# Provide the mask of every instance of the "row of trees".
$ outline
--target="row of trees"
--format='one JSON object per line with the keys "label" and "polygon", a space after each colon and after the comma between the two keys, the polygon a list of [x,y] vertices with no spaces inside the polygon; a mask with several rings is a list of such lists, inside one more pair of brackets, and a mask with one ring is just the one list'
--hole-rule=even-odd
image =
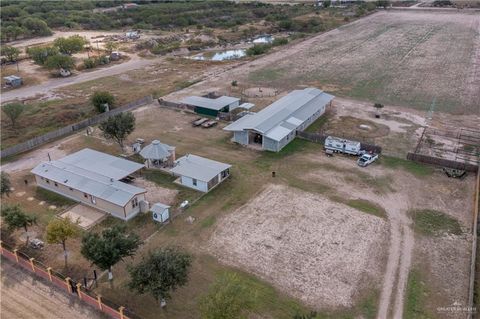
{"label": "row of trees", "polygon": [[[130,289],[142,294],[149,293],[161,303],[170,298],[170,293],[178,287],[186,284],[188,279],[188,271],[191,264],[191,256],[174,247],[166,247],[149,253],[136,265],[129,265],[127,268],[131,278],[129,284]],[[125,225],[121,225],[105,229],[100,233],[91,232],[84,234],[82,239],[81,254],[94,265],[108,272],[108,279],[113,280],[112,267],[127,257],[133,257],[142,242],[136,233],[128,232]],[[63,249],[65,268],[68,266],[67,240],[79,237],[81,233],[77,225],[68,218],[60,219],[55,218],[46,227],[46,241],[51,244],[61,244]],[[23,211],[19,205],[3,205],[1,212],[4,221],[10,230],[24,229],[27,235],[26,244],[28,246],[28,228],[36,223],[36,217]]]}
{"label": "row of trees", "polygon": [[47,36],[52,34],[52,32],[45,21],[39,18],[26,16],[27,17],[20,17],[8,20],[4,20],[3,17],[5,14],[5,10],[9,11],[8,7],[2,7],[2,21],[0,30],[1,40],[4,41],[10,41],[15,40],[20,37],[24,38],[28,37]]}

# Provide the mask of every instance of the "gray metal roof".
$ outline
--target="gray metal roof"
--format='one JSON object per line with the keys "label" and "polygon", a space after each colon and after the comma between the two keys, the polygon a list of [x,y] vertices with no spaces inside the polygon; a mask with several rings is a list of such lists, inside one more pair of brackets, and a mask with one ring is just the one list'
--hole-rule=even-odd
{"label": "gray metal roof", "polygon": [[163,160],[167,159],[171,154],[171,152],[176,148],[169,145],[161,143],[159,140],[153,140],[152,143],[143,148],[140,152],[140,154],[144,159]]}
{"label": "gray metal roof", "polygon": [[107,201],[124,207],[134,195],[147,192],[144,189],[121,182],[119,180],[144,167],[144,165],[86,148],[82,150],[67,156],[59,160],[45,162],[35,167],[31,172],[39,176],[94,196]]}
{"label": "gray metal roof", "polygon": [[318,110],[328,104],[335,97],[315,88],[307,88],[302,90],[294,90],[288,94],[257,113],[243,117],[237,121],[225,127],[224,130],[231,131],[254,130],[266,136],[275,140],[280,140],[288,134],[286,130],[293,131],[311,116]]}
{"label": "gray metal roof", "polygon": [[112,178],[102,175],[96,173],[59,160],[55,161],[45,162],[35,167],[31,172],[39,176],[85,193],[92,195],[96,197],[123,207],[130,201],[133,196],[146,192],[144,189],[118,181]]}
{"label": "gray metal roof", "polygon": [[186,156],[180,158],[175,162],[175,166],[171,170],[171,172],[176,175],[190,177],[202,181],[207,182],[219,174],[223,171],[231,167],[231,165],[212,160],[191,154],[187,154]]}
{"label": "gray metal roof", "polygon": [[86,148],[77,152],[58,160],[64,163],[70,164],[76,167],[81,168],[94,173],[118,180],[119,180],[139,170],[144,167],[144,165],[107,154]]}
{"label": "gray metal roof", "polygon": [[151,209],[152,212],[159,213],[163,212],[164,210],[170,208],[171,206],[163,204],[164,203],[157,203],[153,205]]}
{"label": "gray metal roof", "polygon": [[216,110],[218,111],[226,106],[238,101],[241,99],[237,98],[228,96],[221,96],[214,99],[196,96],[191,96],[184,98],[181,102],[185,104],[196,106],[209,109]]}

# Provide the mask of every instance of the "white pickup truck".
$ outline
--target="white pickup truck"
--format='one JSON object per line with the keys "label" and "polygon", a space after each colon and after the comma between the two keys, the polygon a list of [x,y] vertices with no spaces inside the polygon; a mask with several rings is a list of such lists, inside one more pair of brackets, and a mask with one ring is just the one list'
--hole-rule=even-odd
{"label": "white pickup truck", "polygon": [[378,154],[364,154],[360,156],[361,157],[357,160],[357,164],[362,167],[365,167],[377,160],[379,156]]}

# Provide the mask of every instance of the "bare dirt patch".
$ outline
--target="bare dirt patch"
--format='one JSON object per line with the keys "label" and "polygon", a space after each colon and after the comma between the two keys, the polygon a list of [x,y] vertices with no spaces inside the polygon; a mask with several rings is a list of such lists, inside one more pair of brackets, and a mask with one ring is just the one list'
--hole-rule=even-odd
{"label": "bare dirt patch", "polygon": [[170,205],[175,202],[175,198],[178,193],[178,190],[161,187],[154,183],[144,179],[145,178],[136,178],[134,184],[139,187],[143,188],[147,191],[146,198],[148,202],[152,205],[159,202],[165,204]]}
{"label": "bare dirt patch", "polygon": [[354,304],[355,295],[363,288],[360,283],[367,278],[375,282],[381,274],[379,262],[383,255],[383,245],[388,233],[387,223],[383,219],[359,212],[349,207],[309,193],[279,185],[270,185],[251,202],[221,220],[211,239],[209,250],[225,263],[244,268],[271,282],[280,289],[302,300],[313,307],[329,307],[350,306]]}

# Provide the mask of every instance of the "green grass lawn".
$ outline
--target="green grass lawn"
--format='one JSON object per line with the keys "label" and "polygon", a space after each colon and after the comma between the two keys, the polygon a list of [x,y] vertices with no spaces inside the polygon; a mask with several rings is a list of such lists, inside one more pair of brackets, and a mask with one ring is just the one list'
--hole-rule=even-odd
{"label": "green grass lawn", "polygon": [[446,234],[461,235],[463,232],[460,223],[455,219],[451,217],[440,211],[424,209],[425,210],[414,210],[410,212],[414,222],[414,227],[416,231],[424,235],[431,236],[441,236]]}
{"label": "green grass lawn", "polygon": [[429,292],[428,291],[424,281],[423,281],[421,273],[417,269],[412,269],[409,274],[407,285],[406,296],[406,301],[404,307],[404,319],[433,319],[434,317],[429,314],[425,308],[425,299]]}
{"label": "green grass lawn", "polygon": [[385,156],[381,156],[378,162],[382,165],[388,168],[401,168],[409,172],[418,177],[422,177],[431,175],[434,171],[434,167],[426,165],[417,163],[412,161],[395,157]]}
{"label": "green grass lawn", "polygon": [[351,207],[363,212],[379,217],[384,218],[386,218],[386,214],[385,210],[381,207],[369,201],[360,199],[354,199],[346,201],[346,204]]}

